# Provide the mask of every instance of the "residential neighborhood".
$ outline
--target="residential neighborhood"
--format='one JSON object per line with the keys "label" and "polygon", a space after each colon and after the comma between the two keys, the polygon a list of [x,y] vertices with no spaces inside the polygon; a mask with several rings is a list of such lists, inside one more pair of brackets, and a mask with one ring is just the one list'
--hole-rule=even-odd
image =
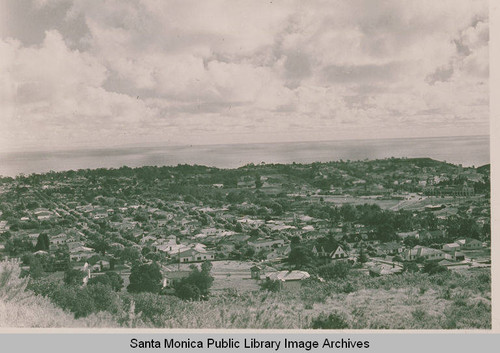
{"label": "residential neighborhood", "polygon": [[[146,271],[159,271],[154,291],[183,298],[205,299],[233,291],[240,294],[265,290],[297,294],[311,286],[325,286],[339,278],[379,278],[403,276],[410,273],[422,273],[422,277],[442,272],[489,271],[491,265],[489,165],[477,168],[468,168],[429,159],[390,159],[383,160],[282,165],[252,165],[226,170],[200,166],[152,167],[70,171],[0,179],[0,258],[20,263],[24,276],[30,276],[34,288],[43,281],[78,284],[82,288],[109,277],[124,284],[118,286],[122,293],[147,290],[149,284],[139,282],[152,276]],[[195,288],[187,283],[192,277],[209,275],[211,279],[206,287]]]}

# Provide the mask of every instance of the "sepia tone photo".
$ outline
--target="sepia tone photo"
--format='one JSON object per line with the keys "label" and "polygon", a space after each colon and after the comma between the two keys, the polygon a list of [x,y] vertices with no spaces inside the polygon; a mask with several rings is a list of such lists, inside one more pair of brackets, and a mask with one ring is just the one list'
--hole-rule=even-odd
{"label": "sepia tone photo", "polygon": [[0,328],[344,329],[467,330],[492,329],[489,91],[489,9],[487,0],[391,1],[356,0],[312,1],[0,0],[0,315]]}

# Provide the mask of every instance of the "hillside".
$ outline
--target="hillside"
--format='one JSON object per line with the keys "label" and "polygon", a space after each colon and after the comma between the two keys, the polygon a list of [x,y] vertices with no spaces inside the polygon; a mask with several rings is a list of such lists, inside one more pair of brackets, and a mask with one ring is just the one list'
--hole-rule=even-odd
{"label": "hillside", "polygon": [[73,314],[64,311],[52,303],[49,299],[36,295],[30,291],[26,291],[27,278],[23,279],[19,278],[20,270],[17,264],[4,261],[0,263],[0,327],[9,328],[19,327],[40,328],[47,328],[51,327],[55,328],[96,327],[118,327],[117,323],[113,321],[109,314],[101,313],[96,314],[80,319],[75,319]]}

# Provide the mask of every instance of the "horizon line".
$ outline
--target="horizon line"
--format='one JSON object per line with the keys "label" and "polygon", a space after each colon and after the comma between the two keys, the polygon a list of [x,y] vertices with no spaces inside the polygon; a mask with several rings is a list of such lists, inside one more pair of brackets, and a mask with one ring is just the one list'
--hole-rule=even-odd
{"label": "horizon line", "polygon": [[398,137],[364,138],[327,139],[311,140],[294,140],[286,141],[264,142],[243,142],[223,143],[181,144],[156,143],[146,144],[123,144],[111,146],[92,147],[92,146],[81,147],[62,149],[54,149],[50,150],[44,149],[36,149],[14,150],[7,152],[0,152],[0,155],[30,154],[43,153],[56,153],[84,151],[115,150],[130,148],[149,149],[171,147],[202,147],[209,146],[252,145],[267,145],[280,144],[303,143],[321,143],[332,142],[355,141],[370,141],[393,140],[410,140],[433,139],[467,138],[487,137],[490,138],[491,134],[482,134],[478,135],[461,135],[439,136]]}

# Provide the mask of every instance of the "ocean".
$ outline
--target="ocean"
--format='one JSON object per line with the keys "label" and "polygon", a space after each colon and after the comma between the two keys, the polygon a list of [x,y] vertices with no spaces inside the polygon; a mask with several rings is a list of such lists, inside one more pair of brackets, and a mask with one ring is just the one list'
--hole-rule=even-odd
{"label": "ocean", "polygon": [[194,164],[226,168],[235,168],[251,163],[305,163],[350,160],[379,159],[393,157],[427,157],[465,166],[479,166],[490,163],[489,136],[467,136],[465,137],[451,137],[396,139],[353,140],[246,144],[145,147],[131,147],[100,149],[83,149],[79,150],[0,153],[0,175],[13,177],[21,173],[26,174],[68,170],[103,168],[117,168],[123,166],[135,167],[156,165],[157,166],[170,166],[180,164]]}

